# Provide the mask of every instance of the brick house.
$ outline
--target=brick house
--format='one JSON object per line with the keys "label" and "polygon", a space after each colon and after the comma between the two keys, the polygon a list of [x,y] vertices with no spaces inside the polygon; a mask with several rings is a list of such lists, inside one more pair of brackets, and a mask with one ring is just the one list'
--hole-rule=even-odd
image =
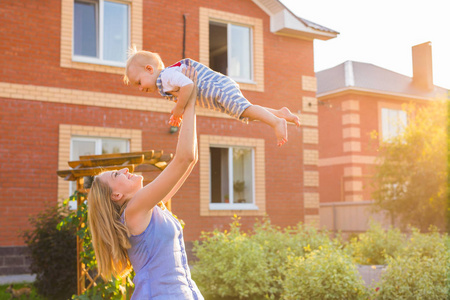
{"label": "brick house", "polygon": [[[126,50],[130,45],[160,53],[167,66],[187,56],[227,73],[238,81],[245,96],[255,104],[276,108],[287,106],[295,113],[302,111],[303,128],[288,125],[289,142],[281,148],[277,148],[275,136],[265,125],[257,123],[245,125],[222,114],[202,109],[198,109],[199,163],[172,202],[173,211],[186,222],[185,238],[188,243],[198,238],[201,231],[227,226],[233,214],[239,214],[246,229],[259,217],[268,214],[274,223],[282,226],[318,222],[318,123],[317,106],[307,105],[316,102],[316,81],[314,72],[313,39],[327,40],[337,36],[337,32],[296,16],[277,0],[171,1],[169,6],[162,1],[136,0],[78,0],[16,1],[3,1],[0,18],[2,38],[0,64],[0,162],[2,169],[0,177],[0,275],[26,273],[25,248],[19,231],[30,228],[27,218],[69,196],[74,187],[56,176],[56,169],[66,169],[68,160],[76,160],[80,155],[149,150],[153,149],[174,153],[178,135],[171,133],[167,121],[173,104],[154,94],[146,95],[122,84]],[[238,193],[234,191],[231,183],[237,180],[244,181],[246,188]],[[145,178],[150,181],[157,173],[148,173]]]}
{"label": "brick house", "polygon": [[[448,90],[433,85],[432,70],[431,43],[427,42],[413,47],[413,77],[408,77],[374,65],[360,62],[347,61],[337,66],[316,73],[318,87],[317,96],[319,103],[319,164],[320,181],[319,188],[321,225],[331,230],[354,231],[366,231],[369,217],[387,223],[391,221],[382,215],[374,215],[368,212],[371,202],[371,187],[370,182],[380,140],[395,136],[400,132],[402,124],[407,124],[408,116],[402,108],[403,104],[413,102],[419,105],[425,105],[431,101],[447,97]],[[370,139],[373,131],[378,132],[378,140]]]}

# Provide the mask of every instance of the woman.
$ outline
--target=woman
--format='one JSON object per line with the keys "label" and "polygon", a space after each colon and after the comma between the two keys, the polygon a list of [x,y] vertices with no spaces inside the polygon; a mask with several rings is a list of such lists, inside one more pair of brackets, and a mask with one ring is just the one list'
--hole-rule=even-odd
{"label": "woman", "polygon": [[163,300],[204,299],[191,277],[186,255],[181,225],[164,206],[160,208],[157,204],[162,201],[164,203],[172,197],[182,185],[196,164],[198,157],[195,109],[196,93],[195,89],[190,96],[183,119],[183,124],[180,130],[175,156],[171,162],[157,178],[143,188],[142,181],[142,176],[129,173],[127,169],[105,172],[95,177],[88,198],[88,215],[93,244],[98,264],[99,271],[104,279],[110,279],[111,275],[122,276],[128,273],[132,266],[137,274],[134,279],[135,287],[132,299],[158,299]]}

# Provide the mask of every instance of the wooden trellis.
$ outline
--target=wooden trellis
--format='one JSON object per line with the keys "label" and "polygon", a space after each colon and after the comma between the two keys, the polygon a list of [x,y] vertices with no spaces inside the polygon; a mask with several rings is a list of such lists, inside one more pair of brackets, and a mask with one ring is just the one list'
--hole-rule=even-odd
{"label": "wooden trellis", "polygon": [[[124,168],[128,168],[129,172],[147,172],[160,171],[164,169],[173,156],[172,154],[164,154],[163,151],[152,151],[135,152],[97,155],[80,156],[79,160],[75,161],[69,161],[68,164],[72,169],[62,170],[57,171],[58,176],[63,178],[67,181],[76,181],[77,195],[77,205],[81,204],[86,200],[81,194],[87,194],[89,187],[84,186],[84,181],[85,177],[91,177],[99,174],[104,171],[115,170]],[[96,281],[99,275],[94,278],[90,276],[89,271],[84,264],[81,263],[80,254],[83,248],[83,242],[77,235],[77,293],[81,294],[91,287],[96,285]],[[166,205],[170,209],[170,200]],[[86,287],[87,280],[89,282]]]}

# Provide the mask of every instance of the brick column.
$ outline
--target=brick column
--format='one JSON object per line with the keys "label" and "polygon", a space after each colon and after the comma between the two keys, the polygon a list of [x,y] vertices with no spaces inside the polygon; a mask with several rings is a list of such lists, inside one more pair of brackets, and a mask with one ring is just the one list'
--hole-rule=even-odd
{"label": "brick column", "polygon": [[[303,135],[302,139],[303,147],[303,189],[304,221],[305,224],[320,227],[319,202],[319,194],[318,190],[319,186],[318,157],[319,159],[318,146],[318,106],[317,98],[304,96],[302,99],[302,113],[301,118],[303,129]],[[307,76],[302,76],[302,90],[316,93],[317,89],[317,81],[315,77]]]}
{"label": "brick column", "polygon": [[[359,101],[355,100],[349,100],[342,102],[342,109],[343,113],[342,117],[343,133],[343,149],[344,153],[354,154],[361,152],[361,137],[359,105]],[[363,188],[362,173],[362,167],[352,164],[344,166],[344,201],[362,201],[363,197],[362,192]]]}

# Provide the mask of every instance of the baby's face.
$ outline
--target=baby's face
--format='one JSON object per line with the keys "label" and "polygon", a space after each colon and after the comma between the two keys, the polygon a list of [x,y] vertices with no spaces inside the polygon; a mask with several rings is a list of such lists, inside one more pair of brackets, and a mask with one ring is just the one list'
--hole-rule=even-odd
{"label": "baby's face", "polygon": [[128,77],[131,84],[138,87],[140,91],[149,93],[157,90],[156,80],[159,73],[156,68],[149,64],[144,67],[136,65],[129,66]]}

